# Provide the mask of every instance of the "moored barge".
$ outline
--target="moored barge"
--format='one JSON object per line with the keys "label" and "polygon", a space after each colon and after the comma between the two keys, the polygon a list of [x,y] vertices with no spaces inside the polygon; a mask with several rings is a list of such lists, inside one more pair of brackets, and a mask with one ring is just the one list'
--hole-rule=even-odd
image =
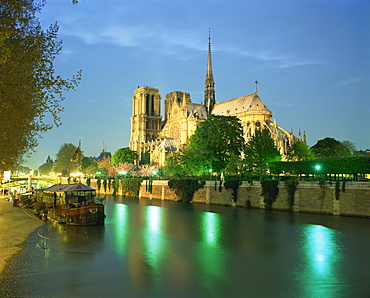
{"label": "moored barge", "polygon": [[74,184],[56,184],[44,189],[39,189],[35,190],[34,195],[36,202],[44,205],[44,210],[48,219],[61,223],[65,223],[71,225],[91,225],[104,224],[105,218],[104,205],[96,199],[96,191],[95,189],[81,183],[76,183]]}

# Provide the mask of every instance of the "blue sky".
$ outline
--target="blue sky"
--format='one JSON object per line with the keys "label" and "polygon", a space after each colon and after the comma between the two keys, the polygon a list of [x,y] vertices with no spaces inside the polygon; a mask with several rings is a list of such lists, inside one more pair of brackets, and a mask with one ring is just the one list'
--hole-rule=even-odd
{"label": "blue sky", "polygon": [[250,1],[246,0],[173,0],[169,1],[155,0],[81,0],[79,4],[73,6],[70,0],[48,0],[39,17],[43,27],[57,22],[60,27],[59,39],[63,40],[63,49],[55,62],[56,73],[69,78],[80,69],[84,72],[78,91],[66,92],[65,110],[61,115],[63,125],[46,133],[26,165],[37,169],[50,154],[53,159],[63,143],[72,143],[77,146],[80,139],[85,156],[98,156],[104,142],[106,150],[114,153],[117,149],[128,146],[130,135],[130,122],[133,92],[137,86],[159,87],[163,99],[167,93],[177,90],[189,92],[193,102],[199,103],[203,101],[207,56],[208,32],[211,27],[212,55],[216,94],[216,100],[219,102],[255,92],[255,80],[259,81],[259,96],[271,111],[278,124],[289,131],[306,131],[309,146],[326,137],[332,137],[340,141],[348,140],[354,143],[359,151],[370,147],[370,1],[323,0],[319,1],[299,0]]}

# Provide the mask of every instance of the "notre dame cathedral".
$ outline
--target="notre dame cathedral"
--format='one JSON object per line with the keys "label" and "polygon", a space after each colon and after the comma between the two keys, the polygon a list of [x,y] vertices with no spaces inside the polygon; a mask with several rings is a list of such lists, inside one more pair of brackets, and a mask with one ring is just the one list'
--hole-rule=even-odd
{"label": "notre dame cathedral", "polygon": [[133,97],[133,105],[131,121],[131,134],[129,146],[131,150],[136,151],[141,159],[148,153],[150,154],[150,162],[161,166],[165,165],[165,159],[170,152],[182,150],[200,122],[206,119],[208,114],[235,116],[240,119],[244,132],[246,143],[253,136],[256,130],[269,129],[276,146],[284,157],[291,145],[298,141],[306,141],[306,134],[296,136],[277,125],[276,120],[272,121],[272,113],[258,96],[258,91],[222,102],[216,104],[215,95],[215,86],[212,69],[211,48],[210,37],[208,47],[208,58],[204,97],[204,104],[193,103],[188,92],[174,91],[166,95],[164,103],[164,114],[162,119],[160,108],[161,104],[161,96],[158,89],[145,86],[136,88]]}

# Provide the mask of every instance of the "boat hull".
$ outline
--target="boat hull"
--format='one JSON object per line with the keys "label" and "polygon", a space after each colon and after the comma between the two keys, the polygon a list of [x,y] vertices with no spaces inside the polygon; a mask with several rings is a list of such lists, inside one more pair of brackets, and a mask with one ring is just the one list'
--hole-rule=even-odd
{"label": "boat hull", "polygon": [[104,205],[96,204],[89,204],[70,208],[66,205],[57,205],[56,207],[48,208],[47,214],[47,218],[50,220],[71,225],[93,225],[104,224],[105,220]]}

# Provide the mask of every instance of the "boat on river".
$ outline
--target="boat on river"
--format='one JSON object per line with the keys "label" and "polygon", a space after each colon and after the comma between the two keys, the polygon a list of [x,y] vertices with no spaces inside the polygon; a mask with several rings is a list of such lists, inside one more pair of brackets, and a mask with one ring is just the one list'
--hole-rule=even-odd
{"label": "boat on river", "polygon": [[39,210],[46,215],[48,219],[61,223],[65,223],[71,225],[93,225],[104,224],[105,218],[104,205],[96,197],[96,191],[95,189],[81,183],[77,183],[73,184],[56,184],[44,189],[38,189],[34,191],[34,198],[37,204],[43,206]]}

